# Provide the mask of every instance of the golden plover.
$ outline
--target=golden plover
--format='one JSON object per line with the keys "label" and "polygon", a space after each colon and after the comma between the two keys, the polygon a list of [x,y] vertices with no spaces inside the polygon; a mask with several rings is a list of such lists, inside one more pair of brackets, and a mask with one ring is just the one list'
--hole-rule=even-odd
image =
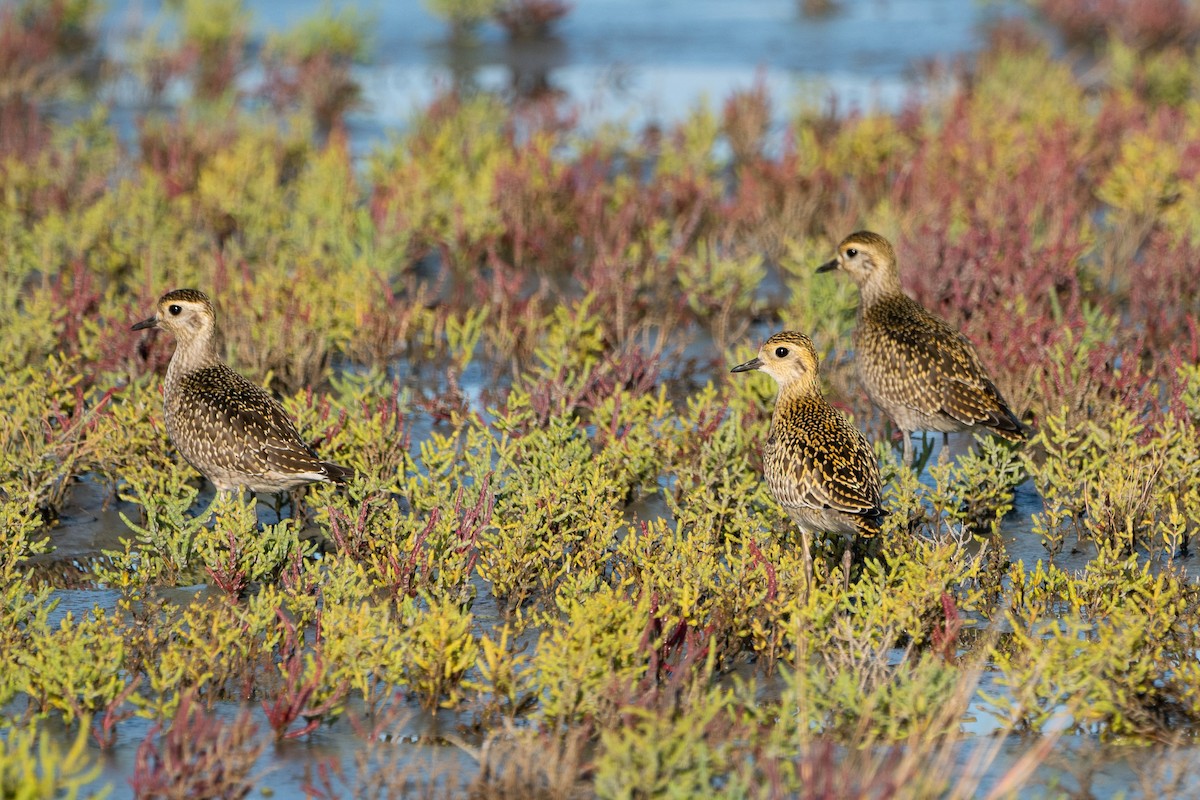
{"label": "golden plover", "polygon": [[860,298],[854,340],[856,369],[870,399],[901,429],[904,439],[903,463],[912,465],[914,454],[911,436],[914,431],[937,431],[945,433],[982,427],[1013,442],[1025,439],[1025,428],[1009,408],[982,365],[974,346],[963,334],[904,294],[901,287],[895,253],[886,238],[866,230],[850,234],[838,245],[836,258],[818,267],[818,273],[841,268],[859,287]]}
{"label": "golden plover", "polygon": [[[816,532],[869,537],[877,533],[882,518],[880,470],[871,445],[849,419],[825,400],[820,389],[817,354],[809,337],[791,331],[774,334],[761,347],[756,358],[732,368],[732,372],[760,370],[774,378],[779,387],[764,453],[764,475],[771,493],[801,530],[806,568],[811,575],[810,535]],[[843,562],[844,576],[848,582],[851,548],[847,546]]]}
{"label": "golden plover", "polygon": [[279,402],[263,389],[232,370],[217,353],[215,309],[207,296],[197,290],[181,289],[166,293],[159,301],[155,315],[132,326],[132,331],[158,327],[173,333],[177,344],[165,377],[165,423],[169,437],[186,460],[214,484],[218,491],[285,492],[307,483],[327,481],[342,482],[353,476],[353,470],[322,460],[302,438]]}

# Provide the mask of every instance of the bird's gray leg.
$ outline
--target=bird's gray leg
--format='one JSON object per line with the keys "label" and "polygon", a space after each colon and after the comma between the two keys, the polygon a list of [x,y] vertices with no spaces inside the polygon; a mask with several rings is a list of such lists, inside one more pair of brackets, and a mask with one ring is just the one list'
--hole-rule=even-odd
{"label": "bird's gray leg", "polygon": [[843,585],[843,589],[848,592],[850,580],[850,570],[852,559],[855,539],[853,537],[846,542],[846,546],[842,557]]}
{"label": "bird's gray leg", "polygon": [[914,449],[912,441],[912,431],[902,430],[903,440],[903,465],[906,467],[912,467],[914,460]]}
{"label": "bird's gray leg", "polygon": [[287,498],[289,507],[291,507],[290,493],[286,492],[278,492],[273,495],[274,502],[273,506],[277,517],[276,524],[280,524],[282,521],[282,509],[285,497]]}
{"label": "bird's gray leg", "polygon": [[813,577],[813,562],[811,552],[810,533],[806,530],[802,530],[802,550],[804,562],[806,595],[811,588],[811,584]]}

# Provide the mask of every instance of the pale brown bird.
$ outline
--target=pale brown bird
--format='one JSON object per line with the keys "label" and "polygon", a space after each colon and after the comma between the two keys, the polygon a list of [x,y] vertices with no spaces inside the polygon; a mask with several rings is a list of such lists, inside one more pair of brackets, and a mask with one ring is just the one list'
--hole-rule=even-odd
{"label": "pale brown bird", "polygon": [[238,374],[222,361],[217,353],[215,309],[207,296],[197,290],[181,289],[167,293],[159,301],[155,315],[132,326],[132,331],[158,327],[173,333],[177,344],[165,377],[165,423],[169,437],[186,460],[221,491],[285,492],[307,483],[328,481],[343,482],[354,474],[352,470],[320,459],[313,449],[305,443],[280,403],[262,388]]}
{"label": "pale brown bird", "polygon": [[915,454],[911,438],[913,431],[937,431],[945,433],[980,428],[986,429],[1010,441],[1023,441],[1027,430],[1015,416],[985,370],[973,345],[963,334],[907,296],[901,288],[895,251],[884,237],[866,230],[850,234],[838,245],[836,258],[818,267],[817,272],[841,269],[858,285],[860,296],[854,340],[856,369],[869,397],[903,432],[903,464],[911,465]]}
{"label": "pale brown bird", "polygon": [[[774,334],[762,345],[756,358],[732,368],[731,372],[763,371],[776,380],[778,392],[763,456],[764,475],[770,492],[801,531],[806,569],[811,573],[811,534],[818,533],[871,537],[877,533],[883,516],[880,472],[874,452],[863,434],[839,411],[831,406],[821,394],[817,355],[809,336],[791,331]],[[851,549],[846,547],[842,573],[848,581]]]}

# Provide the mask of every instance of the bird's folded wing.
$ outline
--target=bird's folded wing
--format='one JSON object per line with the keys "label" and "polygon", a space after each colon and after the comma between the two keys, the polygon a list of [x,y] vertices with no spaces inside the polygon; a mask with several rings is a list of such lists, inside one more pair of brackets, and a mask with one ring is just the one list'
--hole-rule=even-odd
{"label": "bird's folded wing", "polygon": [[854,436],[834,444],[814,442],[803,448],[803,456],[795,459],[791,477],[786,486],[773,486],[772,490],[779,499],[787,505],[840,511],[844,513],[869,516],[879,512],[881,500],[879,486],[878,466],[873,452],[864,438],[846,422],[847,434]]}
{"label": "bird's folded wing", "polygon": [[993,427],[1019,429],[1019,425],[983,367],[973,344],[962,334],[940,319],[931,315],[925,315],[920,324],[898,325],[887,333],[893,339],[898,373],[910,376],[905,383],[914,388],[904,393],[903,404],[928,415],[945,414],[966,425],[984,424]]}
{"label": "bird's folded wing", "polygon": [[226,440],[217,444],[217,450],[226,454],[230,461],[250,471],[274,470],[291,473],[323,473],[321,461],[302,439],[281,405],[267,391],[221,365],[210,370],[220,370],[220,374],[205,375],[209,370],[201,370],[189,376],[188,396],[196,407],[195,412],[213,420],[215,424],[210,427],[213,438]]}

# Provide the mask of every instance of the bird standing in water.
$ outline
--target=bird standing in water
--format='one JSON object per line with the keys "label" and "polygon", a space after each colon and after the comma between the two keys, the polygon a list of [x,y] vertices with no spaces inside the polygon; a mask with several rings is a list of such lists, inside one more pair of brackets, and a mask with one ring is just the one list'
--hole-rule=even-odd
{"label": "bird standing in water", "polygon": [[850,234],[838,245],[836,258],[818,267],[818,273],[841,269],[858,285],[860,296],[854,340],[856,370],[872,402],[882,410],[903,433],[903,462],[911,467],[915,455],[911,438],[913,431],[938,431],[946,433],[982,427],[1010,441],[1024,441],[1026,429],[1015,416],[985,370],[972,343],[949,323],[930,313],[902,291],[894,249],[884,237],[866,230]]}
{"label": "bird standing in water", "polygon": [[[778,392],[763,456],[764,475],[771,493],[801,531],[806,574],[812,575],[811,534],[822,533],[869,537],[876,535],[885,512],[881,509],[881,480],[878,464],[870,444],[848,418],[825,400],[820,389],[817,354],[809,337],[797,332],[781,332],[770,337],[761,347],[757,357],[732,368],[731,372],[764,371],[777,381]],[[848,582],[852,548],[847,545],[842,562],[844,580]]]}
{"label": "bird standing in water", "polygon": [[207,296],[197,290],[181,289],[167,293],[159,300],[155,315],[132,326],[132,331],[159,327],[174,334],[177,344],[166,374],[164,389],[165,423],[169,437],[184,458],[222,492],[249,491],[279,494],[308,483],[330,481],[342,483],[354,474],[352,470],[321,459],[304,441],[278,401],[262,388],[238,374],[222,361],[217,352],[215,309]]}

